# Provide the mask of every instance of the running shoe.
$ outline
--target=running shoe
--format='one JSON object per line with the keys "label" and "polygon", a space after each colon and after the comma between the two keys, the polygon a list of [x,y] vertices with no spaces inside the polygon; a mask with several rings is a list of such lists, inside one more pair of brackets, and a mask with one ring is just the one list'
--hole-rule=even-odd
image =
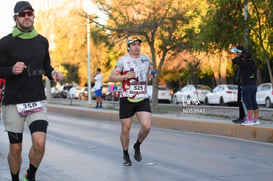
{"label": "running shoe", "polygon": [[233,120],[231,121],[236,124],[240,124],[245,121],[243,120],[245,119],[241,119],[239,118],[235,120]]}
{"label": "running shoe", "polygon": [[29,181],[27,178],[27,173],[24,177],[24,181]]}
{"label": "running shoe", "polygon": [[138,148],[134,145],[133,147],[135,151],[134,158],[136,161],[141,161],[142,159],[141,153],[140,150],[139,146]]}
{"label": "running shoe", "polygon": [[26,178],[28,177],[28,175],[27,173],[24,177],[24,181],[35,181],[35,179],[30,179]]}
{"label": "running shoe", "polygon": [[244,125],[253,125],[253,122],[247,119],[245,121],[240,124]]}
{"label": "running shoe", "polygon": [[262,123],[258,120],[253,120],[253,125],[260,125]]}
{"label": "running shoe", "polygon": [[132,164],[131,160],[130,159],[129,155],[124,155],[123,157],[124,161],[124,165],[127,166],[131,166]]}

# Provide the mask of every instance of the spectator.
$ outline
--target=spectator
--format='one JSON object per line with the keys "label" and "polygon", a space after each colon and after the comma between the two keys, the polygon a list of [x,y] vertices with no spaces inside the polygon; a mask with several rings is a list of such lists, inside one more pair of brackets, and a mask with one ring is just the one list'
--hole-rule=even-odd
{"label": "spectator", "polygon": [[[249,51],[245,49],[241,50],[241,54],[238,54],[232,61],[240,67],[240,72],[241,70],[240,76],[240,80],[242,87],[242,92],[243,102],[245,103],[248,115],[247,114],[247,119],[241,124],[243,125],[257,125],[261,123],[258,119],[258,111],[259,113],[258,106],[256,100],[256,95],[257,89],[256,80],[257,68],[255,62],[252,60],[251,55]],[[232,49],[232,51],[236,51],[240,47],[237,47]],[[254,115],[254,121],[252,118],[253,113]]]}
{"label": "spectator", "polygon": [[[243,108],[245,108],[244,104],[242,100],[242,94],[241,94],[242,92],[240,78],[240,66],[237,66],[236,76],[235,78],[235,82],[238,86],[237,93],[237,103],[239,107],[239,115],[238,119],[233,120],[232,119],[233,123],[240,124],[243,122],[244,122],[246,113],[245,114],[245,109]],[[241,55],[243,50],[243,47],[239,45],[239,46],[236,47],[231,50],[234,54],[235,52],[237,56]]]}

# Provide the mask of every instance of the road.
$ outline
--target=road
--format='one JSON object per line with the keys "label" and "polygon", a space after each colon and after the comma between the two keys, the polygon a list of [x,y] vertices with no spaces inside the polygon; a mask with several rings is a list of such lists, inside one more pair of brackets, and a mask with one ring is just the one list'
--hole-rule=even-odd
{"label": "road", "polygon": [[[273,177],[273,144],[232,138],[200,134],[180,131],[152,128],[150,135],[142,145],[143,159],[140,163],[133,160],[133,167],[127,167],[123,166],[121,145],[119,140],[120,124],[116,122],[98,120],[94,120],[52,113],[49,113],[50,124],[48,130],[46,153],[42,163],[38,169],[37,176],[37,181],[137,181],[243,181],[241,180],[255,181],[259,180],[266,181],[271,181]],[[8,150],[8,139],[6,134],[3,130],[3,123],[1,120],[0,125],[0,181],[10,180],[8,166],[6,158]],[[25,129],[23,145],[23,161],[20,176],[22,178],[29,164],[27,157],[30,141],[29,130]],[[130,146],[135,141],[139,127],[138,125],[132,125]],[[132,150],[130,150],[131,157],[133,159]]]}

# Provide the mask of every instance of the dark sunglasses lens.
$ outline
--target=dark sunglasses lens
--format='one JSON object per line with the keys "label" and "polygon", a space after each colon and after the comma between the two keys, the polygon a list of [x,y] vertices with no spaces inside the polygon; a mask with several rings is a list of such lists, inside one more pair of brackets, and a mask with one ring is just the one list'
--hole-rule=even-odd
{"label": "dark sunglasses lens", "polygon": [[31,12],[22,12],[17,15],[20,17],[25,17],[26,15],[31,16],[33,15],[33,12],[29,11]]}

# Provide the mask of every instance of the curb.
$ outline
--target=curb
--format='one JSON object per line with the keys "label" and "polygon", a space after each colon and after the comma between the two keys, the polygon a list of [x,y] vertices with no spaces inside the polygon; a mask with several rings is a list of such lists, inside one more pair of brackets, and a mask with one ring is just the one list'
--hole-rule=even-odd
{"label": "curb", "polygon": [[[226,122],[214,120],[215,121],[198,118],[200,119],[190,118],[174,118],[162,115],[152,115],[152,127],[162,128],[183,131],[195,132],[216,135],[233,137],[253,140],[258,141],[269,142],[273,143],[273,128],[269,128],[260,126],[247,126],[237,125],[230,122]],[[97,109],[71,106],[57,105],[48,104],[48,111],[50,112],[59,113],[67,115],[75,116],[94,119],[113,121],[119,121],[119,115],[118,111],[107,110],[103,109]],[[139,123],[135,116],[133,119],[133,123]]]}

